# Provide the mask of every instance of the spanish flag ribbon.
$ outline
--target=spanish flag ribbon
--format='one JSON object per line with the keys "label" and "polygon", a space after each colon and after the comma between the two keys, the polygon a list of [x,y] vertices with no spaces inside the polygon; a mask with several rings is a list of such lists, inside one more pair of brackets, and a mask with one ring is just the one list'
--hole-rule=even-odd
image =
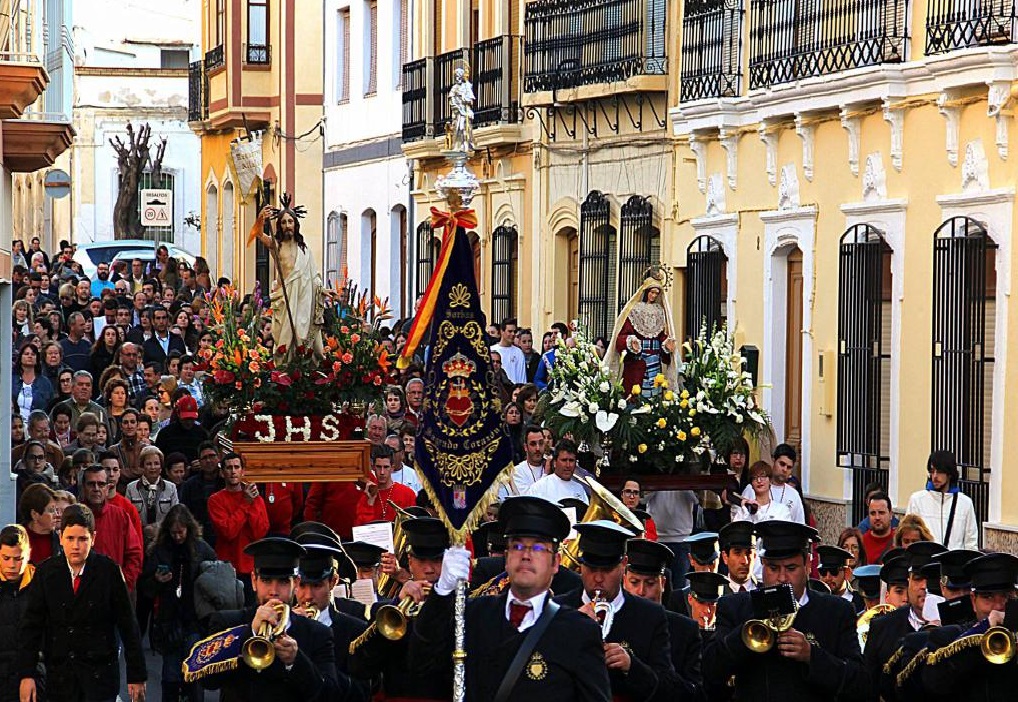
{"label": "spanish flag ribbon", "polygon": [[397,368],[403,369],[409,366],[414,354],[430,324],[435,310],[435,304],[440,286],[448,265],[454,239],[458,228],[462,227],[466,230],[475,229],[478,224],[477,216],[474,210],[466,209],[450,213],[431,206],[431,222],[433,229],[443,228],[442,246],[436,266],[424,294],[409,333],[407,341],[397,361]]}

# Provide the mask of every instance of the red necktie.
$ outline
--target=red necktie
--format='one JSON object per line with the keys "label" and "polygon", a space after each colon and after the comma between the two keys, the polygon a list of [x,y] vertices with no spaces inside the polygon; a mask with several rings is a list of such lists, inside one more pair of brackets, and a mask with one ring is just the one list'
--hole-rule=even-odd
{"label": "red necktie", "polygon": [[510,612],[509,621],[512,627],[518,630],[522,623],[526,615],[532,608],[531,604],[525,603],[510,602]]}
{"label": "red necktie", "polygon": [[81,574],[76,574],[73,579],[73,591],[76,596],[79,589],[81,578]]}
{"label": "red necktie", "polygon": [[739,593],[743,593],[747,591],[745,585],[740,585],[739,588]]}

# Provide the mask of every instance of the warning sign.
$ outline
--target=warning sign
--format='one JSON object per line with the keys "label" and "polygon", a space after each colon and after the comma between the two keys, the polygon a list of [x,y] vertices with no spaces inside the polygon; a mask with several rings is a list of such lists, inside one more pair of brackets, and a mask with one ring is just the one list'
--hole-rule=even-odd
{"label": "warning sign", "polygon": [[164,227],[173,225],[172,190],[166,189],[142,189],[141,194],[141,220],[143,226]]}

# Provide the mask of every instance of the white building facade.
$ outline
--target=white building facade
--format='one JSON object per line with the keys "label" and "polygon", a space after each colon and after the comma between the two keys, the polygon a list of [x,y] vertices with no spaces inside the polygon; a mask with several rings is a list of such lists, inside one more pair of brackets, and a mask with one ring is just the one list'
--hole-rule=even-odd
{"label": "white building facade", "polygon": [[409,265],[411,236],[407,229],[414,213],[408,211],[410,180],[408,165],[401,151],[402,108],[401,71],[409,50],[407,24],[412,0],[326,0],[324,4],[325,52],[325,81],[324,94],[325,126],[323,230],[325,234],[324,276],[331,282],[346,276],[381,299],[387,298],[395,318],[409,315],[413,309]]}
{"label": "white building facade", "polygon": [[153,156],[161,138],[168,142],[162,162],[162,178],[157,181],[148,172],[142,176],[139,187],[164,187],[174,190],[172,226],[146,232],[146,237],[170,242],[193,253],[200,253],[200,231],[187,221],[197,222],[200,211],[200,140],[187,126],[189,61],[199,55],[201,0],[164,0],[156,6],[139,0],[124,3],[115,14],[104,10],[104,0],[77,0],[74,13],[75,61],[75,95],[73,122],[77,133],[71,177],[74,241],[79,242],[114,240],[113,212],[117,197],[119,178],[116,153],[109,141],[118,137],[127,144],[127,124],[132,124],[136,133],[146,122],[151,128],[150,148]]}

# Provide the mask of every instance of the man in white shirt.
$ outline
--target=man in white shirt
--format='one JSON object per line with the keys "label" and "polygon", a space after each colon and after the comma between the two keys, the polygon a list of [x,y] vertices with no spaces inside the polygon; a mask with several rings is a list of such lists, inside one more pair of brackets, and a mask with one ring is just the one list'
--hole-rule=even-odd
{"label": "man in white shirt", "polygon": [[521,348],[515,345],[518,327],[516,318],[508,318],[499,325],[500,339],[499,343],[491,346],[491,351],[496,352],[501,356],[503,369],[512,383],[517,384],[523,384],[527,382],[526,371],[526,359]]}
{"label": "man in white shirt", "polygon": [[554,448],[553,473],[545,476],[533,483],[527,490],[526,494],[543,498],[552,502],[556,503],[565,498],[576,498],[589,505],[589,501],[583,484],[574,477],[577,465],[577,446],[573,441],[562,438]]}
{"label": "man in white shirt", "polygon": [[397,434],[389,434],[383,442],[393,450],[393,462],[392,479],[394,483],[399,483],[411,488],[416,494],[423,488],[412,464],[407,464],[406,459],[408,450],[412,452],[414,448],[412,445],[408,446],[404,438]]}
{"label": "man in white shirt", "polygon": [[719,530],[719,541],[721,556],[728,572],[725,594],[751,591],[757,588],[757,581],[752,577],[756,556],[756,544],[753,523],[745,521],[731,522]]}
{"label": "man in white shirt", "polygon": [[928,481],[925,489],[913,493],[909,500],[906,514],[920,515],[931,532],[934,541],[951,550],[958,549],[974,550],[978,548],[978,525],[972,500],[959,489],[958,482],[960,477],[955,458],[950,451],[933,451],[928,458]]}
{"label": "man in white shirt", "polygon": [[526,428],[524,432],[524,446],[526,458],[516,466],[507,480],[499,488],[499,499],[503,500],[511,496],[526,494],[529,487],[545,476],[544,449],[544,441],[543,428],[532,425]]}
{"label": "man in white shirt", "polygon": [[[774,449],[770,494],[773,501],[784,505],[788,508],[792,521],[802,524],[806,523],[802,500],[797,488],[789,482],[797,457],[795,449],[787,444],[780,444]],[[747,485],[742,494],[745,499],[754,499],[753,485]]]}

